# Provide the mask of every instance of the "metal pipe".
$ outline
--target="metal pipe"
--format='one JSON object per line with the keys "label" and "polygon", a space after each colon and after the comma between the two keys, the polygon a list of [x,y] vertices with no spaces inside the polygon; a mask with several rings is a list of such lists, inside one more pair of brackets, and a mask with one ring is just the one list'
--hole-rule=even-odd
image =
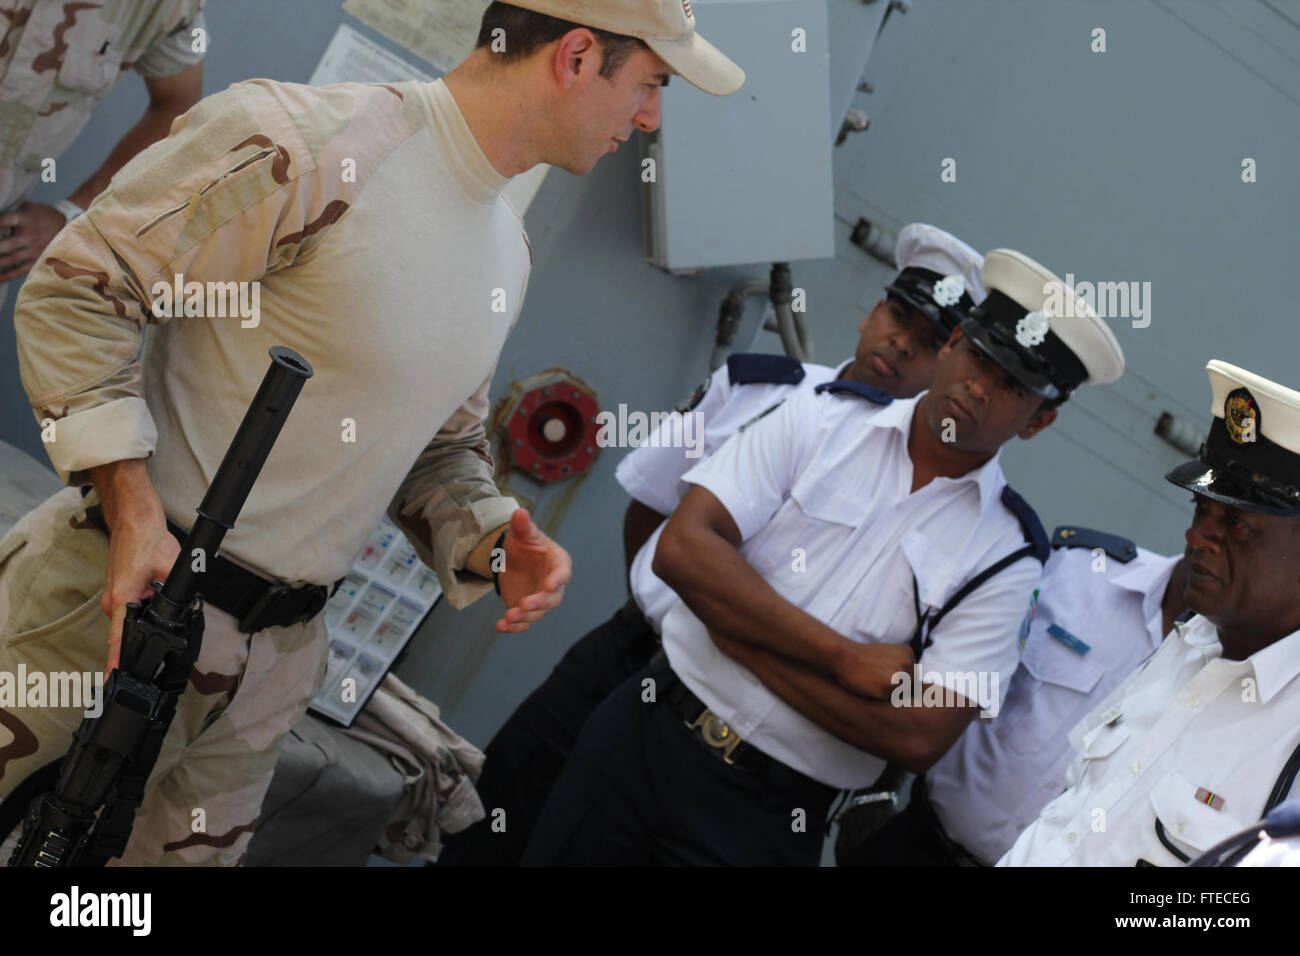
{"label": "metal pipe", "polygon": [[710,358],[710,372],[715,371],[725,360],[727,352],[733,341],[742,317],[746,299],[759,295],[767,296],[769,289],[769,282],[757,279],[740,281],[730,289],[720,307],[714,348]]}
{"label": "metal pipe", "polygon": [[775,312],[778,332],[786,355],[803,361],[803,353],[795,325],[793,314],[788,303],[778,304],[774,303],[773,307]]}
{"label": "metal pipe", "polygon": [[1154,433],[1176,449],[1192,456],[1199,455],[1202,442],[1202,433],[1198,426],[1178,418],[1170,412],[1163,411],[1154,428]]}
{"label": "metal pipe", "polygon": [[792,295],[791,271],[788,263],[779,262],[773,264],[771,271],[771,285],[770,296],[776,319],[777,327],[786,355],[807,362],[811,357],[811,340],[801,316],[797,318],[791,307]]}

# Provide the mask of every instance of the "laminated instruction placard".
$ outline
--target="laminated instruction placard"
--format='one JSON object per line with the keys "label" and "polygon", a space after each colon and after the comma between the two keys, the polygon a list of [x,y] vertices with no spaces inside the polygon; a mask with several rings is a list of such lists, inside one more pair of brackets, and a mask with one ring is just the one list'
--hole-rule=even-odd
{"label": "laminated instruction placard", "polygon": [[329,662],[325,683],[309,708],[348,727],[443,593],[434,571],[425,566],[400,530],[384,516],[360,554],[354,560],[352,568],[323,611],[329,638]]}

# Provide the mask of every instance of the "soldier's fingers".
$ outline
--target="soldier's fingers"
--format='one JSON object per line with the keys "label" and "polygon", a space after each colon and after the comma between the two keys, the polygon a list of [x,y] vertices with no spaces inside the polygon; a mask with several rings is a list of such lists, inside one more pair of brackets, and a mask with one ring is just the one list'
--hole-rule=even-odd
{"label": "soldier's fingers", "polygon": [[[36,260],[33,259],[22,262],[8,271],[0,272],[0,284],[19,278],[29,273]],[[3,269],[4,264],[0,262],[0,269]]]}
{"label": "soldier's fingers", "polygon": [[532,519],[530,513],[525,509],[519,508],[512,513],[510,528],[511,535],[515,536],[519,542],[537,546],[546,541],[546,537]]}
{"label": "soldier's fingers", "polygon": [[120,658],[120,649],[126,608],[124,604],[115,608],[111,623],[108,644],[108,659],[105,674],[106,678],[119,666]]}
{"label": "soldier's fingers", "polygon": [[548,591],[556,591],[568,583],[572,576],[572,561],[568,553],[556,545],[557,553],[554,557],[553,566],[544,579],[543,586]]}
{"label": "soldier's fingers", "polygon": [[11,253],[5,254],[1,261],[5,267],[20,268],[29,268],[35,263],[40,251],[25,245],[16,249]]}
{"label": "soldier's fingers", "polygon": [[534,623],[542,618],[547,613],[546,609],[528,612],[513,608],[507,611],[505,617],[506,621],[511,624],[526,623]]}
{"label": "soldier's fingers", "polygon": [[558,591],[544,591],[529,595],[520,601],[518,607],[525,611],[546,610],[559,606],[563,593],[562,589]]}
{"label": "soldier's fingers", "polygon": [[6,254],[0,249],[0,272],[9,273],[21,269],[27,261],[29,257],[24,250],[19,250],[10,254]]}

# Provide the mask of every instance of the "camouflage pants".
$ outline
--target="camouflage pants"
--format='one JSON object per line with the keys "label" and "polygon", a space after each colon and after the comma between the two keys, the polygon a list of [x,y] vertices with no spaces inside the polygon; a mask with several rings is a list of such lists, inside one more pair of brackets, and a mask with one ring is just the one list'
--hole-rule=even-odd
{"label": "camouflage pants", "polygon": [[[285,628],[269,628],[250,636],[239,632],[234,617],[207,605],[202,648],[149,781],[125,854],[109,865],[239,865],[252,836],[282,741],[324,681],[328,651],[322,618]],[[0,673],[71,672],[102,672],[106,662],[109,621],[100,608],[109,541],[100,530],[84,522],[83,501],[77,488],[63,489],[20,520],[0,542]],[[84,714],[81,707],[0,707],[0,799],[30,774],[65,752]]]}

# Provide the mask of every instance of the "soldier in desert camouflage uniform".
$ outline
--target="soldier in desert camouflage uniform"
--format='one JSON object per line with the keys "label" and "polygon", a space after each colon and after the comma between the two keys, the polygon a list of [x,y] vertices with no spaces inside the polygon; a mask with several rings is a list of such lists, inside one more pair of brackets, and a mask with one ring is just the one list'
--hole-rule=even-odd
{"label": "soldier in desert camouflage uniform", "polygon": [[[13,235],[0,240],[0,284],[26,274],[54,234],[91,202],[118,169],[143,148],[166,135],[172,121],[199,100],[202,90],[202,51],[207,47],[201,0],[10,0],[0,12],[0,207],[0,237],[13,228]],[[53,206],[24,200],[49,159],[56,159],[73,142],[128,67],[143,77],[151,100],[139,122],[126,133],[100,168],[79,188]],[[0,303],[6,298],[7,286],[0,285]]]}
{"label": "soldier in desert camouflage uniform", "polygon": [[[507,609],[497,629],[520,633],[559,603],[572,566],[567,554],[494,487],[483,422],[494,363],[521,306],[532,256],[519,218],[501,192],[510,177],[544,161],[583,174],[635,129],[654,130],[659,120],[658,90],[672,68],[713,93],[732,92],[744,74],[694,34],[692,17],[648,0],[601,0],[585,17],[609,33],[564,24],[526,55],[525,36],[556,28],[498,3],[487,10],[479,49],[443,81],[391,85],[343,84],[319,88],[254,79],[206,99],[175,123],[172,134],[125,166],[95,203],[54,241],[22,290],[16,316],[23,381],[38,419],[53,431],[48,452],[68,488],[19,522],[0,547],[0,670],[87,670],[116,664],[124,604],[145,597],[179,552],[163,518],[186,526],[265,368],[267,346],[280,343],[298,351],[316,368],[221,552],[234,564],[295,588],[324,588],[344,574],[385,507],[437,573],[449,602],[462,608],[492,587],[494,546],[505,550],[498,586]],[[326,632],[321,617],[249,628],[206,593],[206,637],[121,863],[232,864],[243,858],[281,742],[324,680]],[[65,749],[79,712],[0,710],[0,796]],[[240,318],[212,312],[213,299],[168,303],[167,286],[184,283],[253,285],[261,312]],[[505,23],[511,56],[498,63],[487,42]],[[107,541],[83,508],[102,504]],[[519,0],[541,10],[563,4]]]}

